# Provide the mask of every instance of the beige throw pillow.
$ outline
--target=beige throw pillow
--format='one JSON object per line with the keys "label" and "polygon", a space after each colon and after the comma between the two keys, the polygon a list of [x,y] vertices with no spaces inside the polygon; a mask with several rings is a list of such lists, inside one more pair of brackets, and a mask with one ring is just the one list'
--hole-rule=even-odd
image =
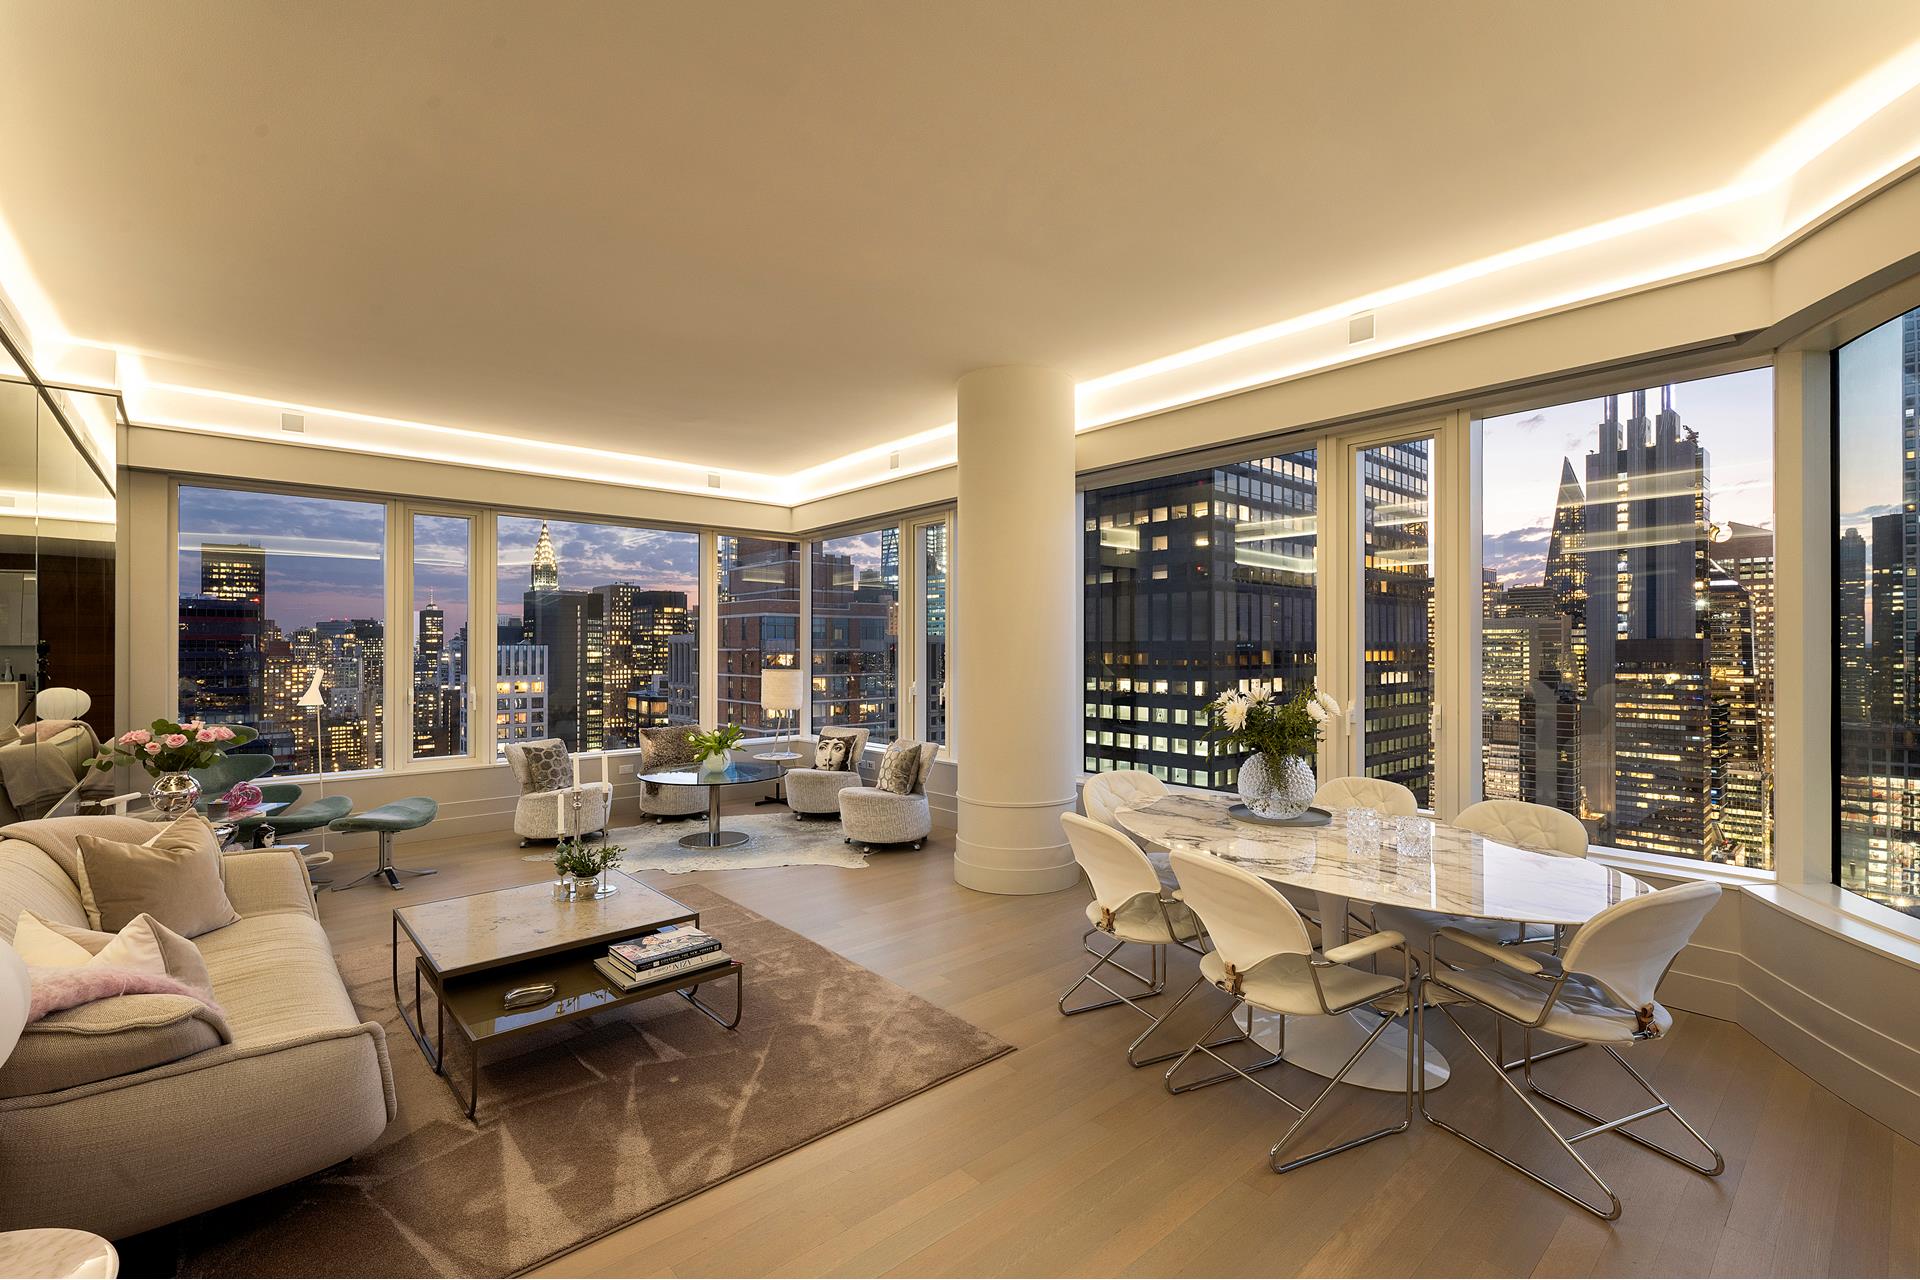
{"label": "beige throw pillow", "polygon": [[888,747],[880,763],[876,781],[879,789],[895,794],[905,795],[913,793],[919,781],[922,743],[913,741],[897,741]]}
{"label": "beige throw pillow", "polygon": [[211,993],[211,979],[198,946],[145,913],[137,917],[116,934],[85,930],[45,920],[29,911],[22,911],[17,922],[13,946],[30,968],[76,968],[93,966],[167,975],[195,989]]}
{"label": "beige throw pillow", "polygon": [[145,844],[130,844],[84,833],[77,837],[80,873],[76,878],[90,925],[115,933],[143,912],[189,939],[238,921],[224,888],[219,840],[204,819],[191,815],[174,822]]}

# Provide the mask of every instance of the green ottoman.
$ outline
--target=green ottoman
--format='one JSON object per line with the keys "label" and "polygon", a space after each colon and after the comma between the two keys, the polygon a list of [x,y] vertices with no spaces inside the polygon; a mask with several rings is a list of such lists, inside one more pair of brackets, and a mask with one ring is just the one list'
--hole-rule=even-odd
{"label": "green ottoman", "polygon": [[348,889],[381,877],[396,891],[400,888],[399,875],[420,876],[435,874],[434,869],[403,869],[395,866],[392,857],[393,838],[396,833],[426,827],[437,815],[437,802],[428,797],[411,797],[335,820],[329,826],[330,830],[343,833],[371,831],[379,834],[379,859],[375,869],[349,883],[332,885],[333,892]]}
{"label": "green ottoman", "polygon": [[[243,843],[253,845],[261,826],[273,826],[277,837],[297,834],[320,829],[349,814],[352,806],[351,798],[344,796],[325,796],[306,806],[286,809],[275,815],[253,814],[232,819],[237,827],[237,838]],[[266,801],[279,801],[291,806],[299,804],[303,789],[296,783],[261,783],[260,788]]]}

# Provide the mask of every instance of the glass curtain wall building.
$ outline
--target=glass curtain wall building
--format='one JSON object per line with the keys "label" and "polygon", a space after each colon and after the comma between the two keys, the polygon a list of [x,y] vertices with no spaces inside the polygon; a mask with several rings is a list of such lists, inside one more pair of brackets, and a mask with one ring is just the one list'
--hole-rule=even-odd
{"label": "glass curtain wall building", "polygon": [[1920,916],[1920,726],[1916,726],[1916,625],[1920,618],[1920,403],[1920,308],[1887,322],[1835,351],[1837,513],[1836,546],[1836,741],[1839,755],[1836,877],[1841,886],[1901,911]]}
{"label": "glass curtain wall building", "polygon": [[1285,692],[1313,679],[1316,661],[1316,452],[1309,449],[1088,491],[1084,496],[1084,767],[1089,771],[1142,767],[1173,783],[1224,790],[1235,786],[1241,755],[1217,753],[1206,737],[1206,704],[1223,689],[1257,681],[1273,681]]}

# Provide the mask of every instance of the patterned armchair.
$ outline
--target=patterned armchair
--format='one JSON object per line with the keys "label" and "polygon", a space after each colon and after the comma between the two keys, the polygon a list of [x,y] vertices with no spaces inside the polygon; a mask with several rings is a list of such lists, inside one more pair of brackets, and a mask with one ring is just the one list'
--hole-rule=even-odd
{"label": "patterned armchair", "polygon": [[860,765],[870,732],[863,728],[826,728],[817,735],[820,739],[845,739],[849,745],[846,765],[843,769],[789,768],[784,777],[789,808],[800,818],[811,816],[837,816],[841,812],[840,794],[843,790],[861,785]]}
{"label": "patterned armchair", "polygon": [[860,845],[864,852],[872,852],[876,846],[909,844],[917,850],[931,833],[930,804],[924,787],[939,749],[936,743],[908,743],[899,745],[901,750],[918,750],[917,772],[911,792],[903,794],[877,787],[858,786],[845,789],[839,795],[842,825],[848,843]]}
{"label": "patterned armchair", "polygon": [[515,810],[514,827],[523,847],[532,840],[556,840],[567,835],[584,835],[607,830],[612,806],[612,787],[607,781],[580,782],[578,761],[566,753],[565,744],[556,738],[534,742],[505,744],[505,754],[521,791]]}
{"label": "patterned armchair", "polygon": [[[695,754],[688,741],[689,735],[697,730],[694,726],[682,725],[639,729],[642,752],[638,772],[644,773],[685,768],[691,770],[697,767]],[[663,822],[666,818],[702,814],[707,811],[708,797],[706,788],[642,782],[639,802],[640,813]]]}

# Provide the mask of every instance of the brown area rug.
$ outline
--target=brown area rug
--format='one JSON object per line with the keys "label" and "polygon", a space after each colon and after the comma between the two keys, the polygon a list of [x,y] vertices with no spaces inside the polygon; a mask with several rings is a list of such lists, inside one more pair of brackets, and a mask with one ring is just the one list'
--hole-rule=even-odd
{"label": "brown area rug", "polygon": [[[300,1182],[122,1243],[123,1276],[498,1276],[518,1273],[1006,1053],[1010,1045],[710,889],[688,885],[673,890],[746,966],[745,1015],[737,1032],[727,1032],[671,994],[572,1025],[485,1066],[478,1126],[468,1123],[445,1082],[433,1074],[393,1009],[385,944],[338,956],[357,1007],[386,1026],[401,1111],[379,1145],[354,1160]],[[709,985],[702,996],[726,1010],[732,999],[731,981]],[[448,1046],[454,1076],[464,1087],[468,1060],[463,1044]]]}

